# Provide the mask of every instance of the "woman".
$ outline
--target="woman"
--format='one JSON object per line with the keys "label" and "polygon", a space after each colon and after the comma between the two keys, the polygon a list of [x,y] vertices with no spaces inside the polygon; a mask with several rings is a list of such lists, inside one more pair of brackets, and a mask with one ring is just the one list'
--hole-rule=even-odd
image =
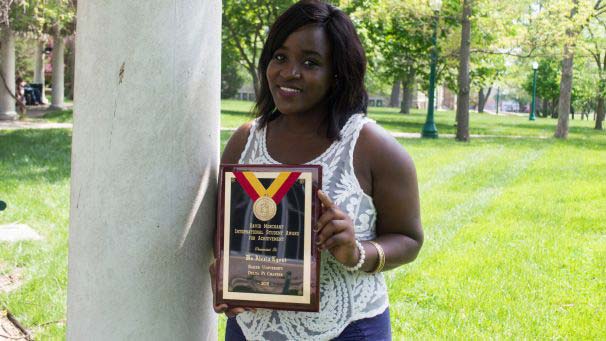
{"label": "woman", "polygon": [[389,270],[415,259],[422,244],[423,237],[420,219],[417,179],[412,160],[395,139],[365,116],[368,98],[363,82],[366,65],[364,52],[351,20],[341,11],[321,1],[299,1],[279,17],[270,30],[259,61],[260,91],[254,111],[257,119],[240,127],[227,143],[222,159],[222,163],[273,164],[319,164],[323,166],[323,190],[318,193],[324,209],[317,226],[319,237],[318,247],[322,252],[320,313],[249,309],[223,305],[215,306],[216,312],[225,312],[228,316],[226,340],[292,339],[299,340],[356,339],[391,340],[387,292],[381,271]]}

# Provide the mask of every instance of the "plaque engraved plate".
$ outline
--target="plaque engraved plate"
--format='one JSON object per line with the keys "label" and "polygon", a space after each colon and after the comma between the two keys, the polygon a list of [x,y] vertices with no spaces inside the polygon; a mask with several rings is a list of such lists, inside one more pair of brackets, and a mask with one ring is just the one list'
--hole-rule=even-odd
{"label": "plaque engraved plate", "polygon": [[315,245],[317,237],[313,230],[320,213],[320,203],[316,193],[321,186],[321,166],[302,165],[298,166],[274,165],[221,165],[218,209],[218,224],[215,245],[216,266],[215,303],[225,303],[232,306],[309,311],[319,311],[319,274],[320,256]]}

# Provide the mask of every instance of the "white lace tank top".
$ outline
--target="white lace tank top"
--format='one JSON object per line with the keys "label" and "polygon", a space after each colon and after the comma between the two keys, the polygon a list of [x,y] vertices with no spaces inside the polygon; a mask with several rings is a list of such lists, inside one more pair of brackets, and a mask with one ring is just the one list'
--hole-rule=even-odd
{"label": "white lace tank top", "polygon": [[[383,312],[388,306],[387,290],[382,274],[370,274],[360,271],[348,272],[328,251],[324,251],[321,256],[320,303],[320,312],[316,313],[259,309],[255,312],[245,312],[237,315],[237,321],[247,340],[328,340],[338,336],[350,322],[375,316]],[[354,222],[356,238],[360,240],[370,240],[376,237],[375,225],[376,219],[376,211],[371,197],[364,193],[355,175],[353,165],[353,154],[355,145],[363,125],[371,121],[362,114],[354,114],[348,121],[341,131],[342,140],[337,140],[322,154],[306,164],[318,164],[323,166],[322,189]],[[239,164],[279,164],[268,153],[266,145],[266,127],[258,130],[256,120],[252,125],[246,146],[240,157]]]}

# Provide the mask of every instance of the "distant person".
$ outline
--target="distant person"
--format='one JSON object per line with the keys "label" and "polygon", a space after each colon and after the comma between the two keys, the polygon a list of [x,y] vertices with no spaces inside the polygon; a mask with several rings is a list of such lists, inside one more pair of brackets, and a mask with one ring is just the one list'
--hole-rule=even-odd
{"label": "distant person", "polygon": [[25,95],[27,103],[27,105],[43,105],[41,93],[39,87],[34,86],[31,84],[27,84],[25,87]]}
{"label": "distant person", "polygon": [[18,76],[16,79],[15,96],[18,103],[25,104],[25,89],[26,83],[22,78]]}

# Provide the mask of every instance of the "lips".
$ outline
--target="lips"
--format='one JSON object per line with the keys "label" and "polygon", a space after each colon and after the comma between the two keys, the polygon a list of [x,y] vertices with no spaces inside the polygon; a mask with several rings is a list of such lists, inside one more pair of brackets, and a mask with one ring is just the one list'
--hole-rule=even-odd
{"label": "lips", "polygon": [[286,97],[292,97],[296,96],[302,92],[302,90],[298,88],[294,87],[278,86],[278,92],[281,96]]}

